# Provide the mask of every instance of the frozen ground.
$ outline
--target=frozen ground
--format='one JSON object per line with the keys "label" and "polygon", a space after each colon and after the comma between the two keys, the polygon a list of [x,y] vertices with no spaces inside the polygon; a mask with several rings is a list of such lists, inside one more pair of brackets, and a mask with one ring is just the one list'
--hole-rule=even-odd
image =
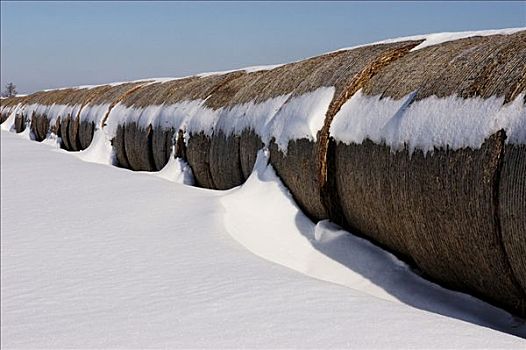
{"label": "frozen ground", "polygon": [[241,187],[225,192],[198,189],[166,180],[187,178],[178,173],[183,165],[173,161],[160,177],[82,161],[71,154],[2,130],[1,138],[1,348],[141,348],[145,347],[244,348],[308,347],[417,348],[524,348],[526,343],[523,339],[481,326],[489,326],[525,336],[524,325],[507,314],[473,298],[439,288],[413,275],[406,266],[367,242],[344,233],[326,222],[315,226],[297,210],[261,154],[254,175]]}

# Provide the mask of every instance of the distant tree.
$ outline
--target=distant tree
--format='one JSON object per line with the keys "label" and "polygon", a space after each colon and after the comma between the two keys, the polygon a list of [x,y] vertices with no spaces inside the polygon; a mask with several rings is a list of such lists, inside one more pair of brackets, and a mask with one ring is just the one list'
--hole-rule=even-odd
{"label": "distant tree", "polygon": [[16,87],[17,86],[10,82],[6,84],[4,94],[3,92],[3,96],[8,97],[12,97],[17,95]]}

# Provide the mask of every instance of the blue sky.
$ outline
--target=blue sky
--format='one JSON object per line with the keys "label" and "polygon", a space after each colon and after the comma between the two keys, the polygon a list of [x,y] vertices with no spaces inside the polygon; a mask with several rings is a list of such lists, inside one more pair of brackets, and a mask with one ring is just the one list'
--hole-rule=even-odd
{"label": "blue sky", "polygon": [[21,94],[47,88],[128,80],[151,77],[181,76],[199,72],[223,70],[255,65],[281,63],[296,60],[340,48],[387,38],[434,32],[491,29],[526,26],[526,2],[270,2],[11,2],[1,1],[1,79],[2,89],[9,80],[16,84]]}

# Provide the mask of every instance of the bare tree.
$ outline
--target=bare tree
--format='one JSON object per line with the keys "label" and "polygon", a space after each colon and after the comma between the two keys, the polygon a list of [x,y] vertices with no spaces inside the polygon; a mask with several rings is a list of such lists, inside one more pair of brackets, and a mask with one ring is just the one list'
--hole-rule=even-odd
{"label": "bare tree", "polygon": [[2,94],[6,97],[12,97],[17,95],[16,86],[11,82],[10,82],[6,84],[4,93]]}

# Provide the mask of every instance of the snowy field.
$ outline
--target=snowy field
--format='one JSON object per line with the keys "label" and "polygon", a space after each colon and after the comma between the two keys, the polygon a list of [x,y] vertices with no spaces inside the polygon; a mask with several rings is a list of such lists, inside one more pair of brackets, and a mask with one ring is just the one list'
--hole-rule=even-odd
{"label": "snowy field", "polygon": [[487,348],[525,349],[526,341],[507,332],[526,337],[525,324],[504,312],[466,295],[448,291],[418,277],[394,257],[363,240],[348,234],[327,222],[315,225],[299,212],[261,153],[254,172],[244,186],[223,192],[199,189],[171,181],[181,181],[180,164],[173,160],[158,176],[82,161],[74,154],[59,150],[56,146],[29,141],[26,136],[1,131],[1,348],[144,348],[148,347],[223,348],[328,348],[339,347],[368,348]]}

